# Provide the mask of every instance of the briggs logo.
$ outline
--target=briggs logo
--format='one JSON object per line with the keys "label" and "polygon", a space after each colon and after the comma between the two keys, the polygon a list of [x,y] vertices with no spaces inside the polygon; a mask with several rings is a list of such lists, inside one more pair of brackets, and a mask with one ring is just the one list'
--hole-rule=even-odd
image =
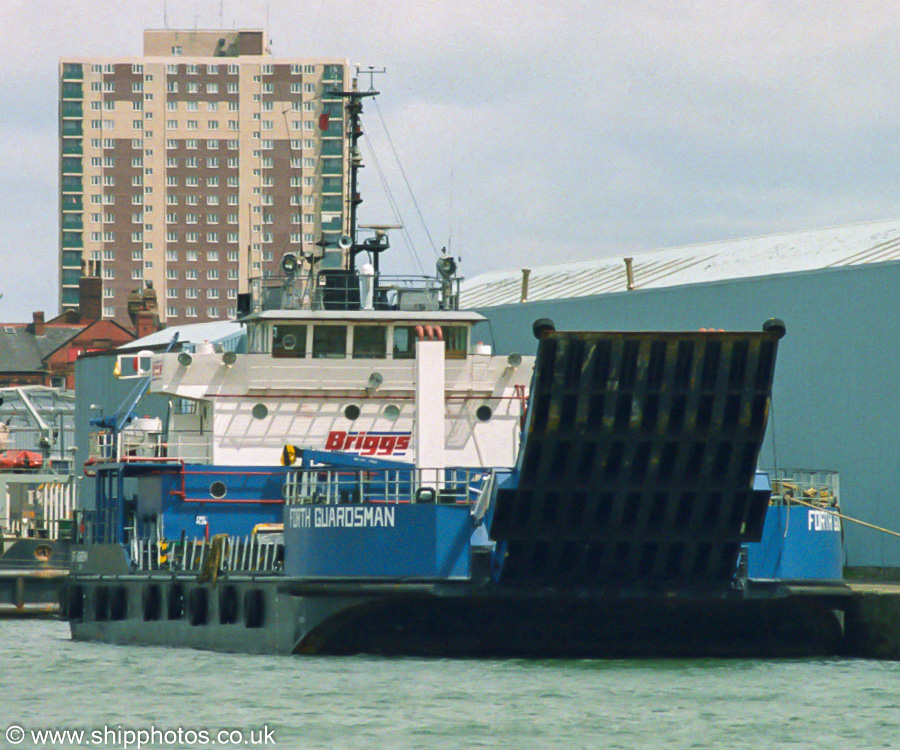
{"label": "briggs logo", "polygon": [[365,456],[402,456],[410,447],[411,433],[362,432],[329,431],[325,446],[326,450],[353,452]]}

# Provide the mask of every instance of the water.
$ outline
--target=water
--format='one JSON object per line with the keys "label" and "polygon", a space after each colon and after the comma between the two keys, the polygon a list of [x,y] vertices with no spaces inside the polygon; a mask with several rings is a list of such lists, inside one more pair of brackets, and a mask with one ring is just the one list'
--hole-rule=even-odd
{"label": "water", "polygon": [[[607,661],[579,660],[438,660],[361,657],[269,657],[217,654],[181,649],[115,646],[70,642],[67,625],[61,622],[0,620],[0,747],[114,747],[132,750],[138,746],[124,730],[168,730],[171,741],[143,745],[156,748],[231,747],[225,742],[178,742],[174,731],[208,731],[214,741],[220,729],[243,731],[244,747],[268,738],[268,747],[315,749],[503,748],[507,750],[574,748],[871,748],[900,746],[900,663],[853,660],[629,660]],[[35,743],[27,733],[33,729],[77,729],[100,731],[108,727],[106,744]],[[4,730],[13,723],[26,729],[26,739],[16,746],[4,740]]]}

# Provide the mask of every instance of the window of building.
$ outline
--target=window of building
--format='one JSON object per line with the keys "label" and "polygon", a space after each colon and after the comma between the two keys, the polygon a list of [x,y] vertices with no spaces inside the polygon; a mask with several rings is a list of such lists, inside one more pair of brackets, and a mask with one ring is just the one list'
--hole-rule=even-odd
{"label": "window of building", "polygon": [[[178,56],[182,55],[182,49],[181,45],[171,46],[171,54],[174,56]],[[177,66],[170,65],[169,68],[177,68]]]}

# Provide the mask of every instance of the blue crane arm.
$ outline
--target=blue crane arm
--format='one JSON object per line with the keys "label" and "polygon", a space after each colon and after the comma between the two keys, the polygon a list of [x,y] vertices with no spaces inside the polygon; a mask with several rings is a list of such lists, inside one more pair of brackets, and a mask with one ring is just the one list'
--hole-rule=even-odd
{"label": "blue crane arm", "polygon": [[[149,388],[151,378],[148,374],[145,378],[141,378],[119,407],[114,414],[105,417],[93,418],[89,421],[91,425],[111,430],[116,433],[120,431],[135,418],[134,408]],[[170,352],[178,341],[180,335],[176,332],[165,348],[164,353]]]}

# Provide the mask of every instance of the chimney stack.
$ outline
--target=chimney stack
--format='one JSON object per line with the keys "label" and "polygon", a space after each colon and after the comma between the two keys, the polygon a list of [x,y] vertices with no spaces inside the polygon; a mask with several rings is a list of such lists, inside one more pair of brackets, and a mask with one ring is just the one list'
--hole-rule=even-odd
{"label": "chimney stack", "polygon": [[140,310],[135,313],[136,337],[140,339],[155,332],[158,328],[154,320],[154,313],[144,310]]}
{"label": "chimney stack", "polygon": [[79,280],[79,305],[78,310],[81,321],[95,321],[101,319],[102,315],[102,280],[96,276],[82,276]]}
{"label": "chimney stack", "polygon": [[44,311],[35,311],[33,314],[33,322],[32,324],[34,336],[45,336],[45,328]]}

